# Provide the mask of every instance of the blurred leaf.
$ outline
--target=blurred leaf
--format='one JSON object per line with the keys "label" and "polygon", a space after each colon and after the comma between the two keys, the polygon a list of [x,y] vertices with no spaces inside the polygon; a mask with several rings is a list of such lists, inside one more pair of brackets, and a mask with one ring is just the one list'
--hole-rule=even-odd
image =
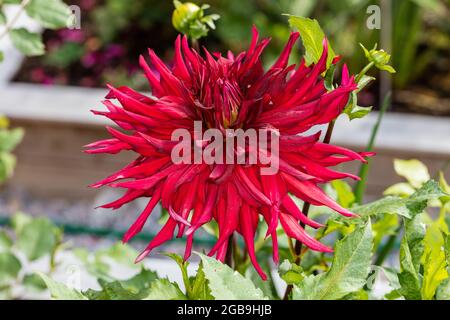
{"label": "blurred leaf", "polygon": [[15,129],[7,130],[0,130],[0,151],[6,151],[10,152],[11,151],[22,141],[24,134],[24,130],[21,128],[13,128]]}
{"label": "blurred leaf", "polygon": [[244,299],[249,300],[260,300],[265,299],[264,295],[261,289],[256,288],[251,281],[222,263],[213,258],[200,254],[199,255],[202,259],[205,276],[208,280],[212,296],[214,296],[216,300],[240,300]]}
{"label": "blurred leaf", "polygon": [[77,290],[70,288],[64,284],[55,281],[43,273],[39,272],[38,275],[42,278],[45,283],[51,294],[52,299],[57,300],[87,300],[87,298]]}
{"label": "blurred leaf", "polygon": [[21,269],[21,264],[20,262],[14,254],[7,252],[2,252],[4,253],[0,253],[0,286],[7,284],[7,283],[16,279]]}
{"label": "blurred leaf", "polygon": [[32,274],[26,274],[24,277],[22,282],[25,287],[29,290],[36,291],[40,291],[44,290],[48,287],[47,286],[43,279],[39,275],[35,273],[30,273]]}
{"label": "blurred leaf", "polygon": [[381,243],[384,237],[395,234],[397,230],[399,223],[398,216],[391,214],[384,214],[378,219],[374,222],[372,228],[374,235],[374,245],[375,251]]}
{"label": "blurred leaf", "polygon": [[186,300],[186,297],[180,289],[176,283],[172,283],[167,279],[156,279],[152,284],[150,288],[150,294],[143,300]]}
{"label": "blurred leaf", "polygon": [[12,240],[4,230],[0,230],[0,252],[7,251],[9,250],[13,243],[13,241]]}
{"label": "blurred leaf", "polygon": [[442,282],[438,288],[436,292],[436,300],[450,300],[450,279],[447,278],[447,279]]}
{"label": "blurred leaf", "polygon": [[421,162],[415,159],[408,160],[394,159],[394,168],[397,174],[407,179],[407,180],[412,186],[416,188],[420,188],[423,184],[429,180],[430,178],[427,167]]}
{"label": "blurred leaf", "polygon": [[[268,297],[269,299],[274,300],[278,299],[278,294],[276,289],[275,284],[271,275],[270,265],[267,259],[261,261],[261,266],[268,276],[268,280],[264,281],[256,271],[253,267],[248,267],[245,273],[245,277],[249,279],[256,287],[262,290],[264,296]],[[213,299],[212,295],[210,299]]]}
{"label": "blurred leaf", "polygon": [[339,204],[345,208],[350,208],[353,204],[355,200],[355,195],[353,194],[351,186],[346,182],[342,180],[335,180],[331,182],[332,187],[336,190],[337,194],[337,200]]}
{"label": "blurred leaf", "polygon": [[448,273],[446,269],[447,265],[445,253],[444,249],[445,241],[437,221],[429,225],[426,231],[424,242],[424,254],[422,258],[423,262],[423,271],[422,299],[427,300],[431,300],[435,295],[437,289],[442,282],[444,280],[448,278]]}
{"label": "blurred leaf", "polygon": [[18,212],[14,214],[11,219],[11,224],[13,228],[16,235],[21,233],[23,229],[32,219],[32,217],[21,212]]}
{"label": "blurred leaf", "polygon": [[51,29],[57,29],[67,27],[69,22],[70,22],[71,12],[69,8],[63,1],[59,0],[32,0],[25,8],[27,14],[41,24],[46,28]]}
{"label": "blurred leaf", "polygon": [[420,261],[424,251],[424,245],[423,240],[425,236],[425,226],[422,220],[422,215],[418,214],[410,220],[405,220],[405,231],[401,242],[400,251],[400,267],[401,271],[398,276],[401,287],[399,291],[406,299],[413,300],[417,300],[421,299],[421,295],[422,277],[419,272],[420,265]]}
{"label": "blurred leaf", "polygon": [[100,259],[105,257],[111,259],[116,262],[120,264],[125,265],[132,268],[138,268],[140,265],[133,263],[138,255],[138,252],[128,245],[123,243],[118,242],[112,246],[108,247],[108,248],[97,251],[96,254]]}
{"label": "blurred leaf", "polygon": [[15,47],[25,55],[28,56],[35,56],[44,55],[45,51],[44,45],[40,34],[30,32],[24,28],[20,28],[16,29],[12,29],[9,33],[10,38]]}
{"label": "blurred leaf", "polygon": [[0,64],[4,59],[4,55],[2,51],[0,51]]}
{"label": "blurred leaf", "polygon": [[340,299],[349,294],[358,291],[365,285],[370,270],[372,243],[373,239],[370,219],[366,225],[359,228],[349,235],[336,243],[333,261],[329,271],[321,274],[308,276],[304,280],[294,287],[293,298],[299,300],[333,300]]}
{"label": "blurred leaf", "polygon": [[383,193],[385,195],[392,195],[402,197],[402,198],[407,197],[411,195],[415,192],[415,190],[410,184],[405,182],[400,182],[402,183],[397,183],[387,188]]}
{"label": "blurred leaf", "polygon": [[44,217],[39,217],[32,220],[23,226],[22,230],[17,235],[17,245],[26,255],[28,259],[32,261],[52,252],[58,243],[60,230],[48,219]]}
{"label": "blurred leaf", "polygon": [[[308,18],[289,15],[289,23],[292,29],[296,29],[300,32],[300,36],[302,39],[303,44],[305,48],[305,59],[307,66],[318,62],[322,54],[323,50],[323,40],[325,39],[325,35],[320,26],[317,20]],[[327,69],[330,67],[333,60],[335,56],[335,54],[329,43],[328,46]]]}
{"label": "blurred leaf", "polygon": [[85,53],[85,49],[82,44],[71,42],[66,42],[59,47],[55,50],[48,53],[45,59],[46,64],[47,64],[61,68],[66,68],[71,64],[80,60]]}
{"label": "blurred leaf", "polygon": [[16,163],[16,157],[12,154],[5,152],[0,152],[0,182],[3,182],[12,176]]}

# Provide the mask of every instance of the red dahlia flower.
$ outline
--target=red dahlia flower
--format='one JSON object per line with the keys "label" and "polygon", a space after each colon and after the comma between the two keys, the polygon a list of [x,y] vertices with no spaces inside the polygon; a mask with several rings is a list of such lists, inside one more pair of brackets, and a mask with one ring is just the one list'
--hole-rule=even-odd
{"label": "red dahlia flower", "polygon": [[[300,34],[292,33],[286,46],[278,59],[268,70],[264,70],[260,57],[270,39],[258,40],[258,32],[254,29],[250,49],[235,56],[229,51],[226,57],[219,54],[212,55],[205,48],[203,57],[189,46],[186,37],[176,39],[173,66],[169,68],[149,49],[152,69],[141,55],[140,62],[152,89],[152,97],[143,95],[127,87],[112,88],[103,103],[109,111],[93,113],[108,117],[129,134],[107,127],[112,138],[87,145],[89,153],[116,153],[130,149],[139,155],[136,160],[118,172],[97,183],[92,187],[108,186],[128,189],[121,198],[102,207],[116,209],[138,197],[150,197],[147,206],[124,236],[125,243],[140,231],[158,201],[169,213],[169,219],[136,260],[141,260],[156,247],[173,238],[177,226],[177,237],[187,236],[185,259],[190,256],[195,232],[203,225],[214,219],[219,225],[219,238],[209,254],[223,261],[226,255],[228,239],[236,231],[243,236],[252,263],[262,278],[266,278],[255,257],[254,239],[260,217],[267,223],[273,246],[273,260],[278,263],[277,229],[279,222],[287,235],[300,241],[313,250],[328,252],[333,251],[306,233],[299,221],[316,229],[322,225],[305,216],[291,198],[290,194],[317,206],[326,206],[345,216],[354,215],[328,197],[317,185],[336,179],[349,178],[358,179],[354,175],[335,171],[327,167],[354,160],[365,161],[366,153],[357,153],[344,148],[319,142],[320,132],[312,135],[305,133],[312,127],[332,121],[342,112],[351,92],[358,88],[344,64],[341,85],[327,93],[322,75],[326,69],[327,41],[323,45],[323,53],[316,65],[306,66],[303,59],[299,65],[288,65],[288,57]],[[263,164],[174,164],[171,160],[171,151],[174,146],[171,136],[175,129],[184,128],[193,133],[195,121],[202,121],[204,128],[216,128],[223,132],[227,128],[277,129],[279,133],[279,172],[273,175],[261,175],[259,169]],[[111,99],[116,99],[121,105],[114,104]],[[202,148],[209,142],[201,141]]]}

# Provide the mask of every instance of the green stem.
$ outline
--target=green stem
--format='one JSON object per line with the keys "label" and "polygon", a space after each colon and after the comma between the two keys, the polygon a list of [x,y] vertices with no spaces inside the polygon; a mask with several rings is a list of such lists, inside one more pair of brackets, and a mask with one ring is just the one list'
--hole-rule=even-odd
{"label": "green stem", "polygon": [[362,77],[375,65],[374,62],[371,62],[367,64],[356,77],[355,80],[356,83],[358,84]]}
{"label": "green stem", "polygon": [[381,249],[378,254],[374,264],[378,266],[381,266],[386,258],[394,247],[396,243],[397,237],[401,229],[401,225],[396,229],[395,233],[390,236],[383,247]]}
{"label": "green stem", "polygon": [[[372,130],[371,134],[366,150],[368,152],[372,151],[374,146],[376,137],[378,133],[380,125],[382,121],[384,115],[387,109],[390,104],[391,93],[389,91],[386,95],[382,104],[380,111],[379,111],[377,120]],[[356,203],[361,204],[363,200],[363,198],[365,191],[366,183],[370,165],[370,158],[366,163],[361,165],[358,176],[362,179],[356,183],[355,187],[355,191]]]}

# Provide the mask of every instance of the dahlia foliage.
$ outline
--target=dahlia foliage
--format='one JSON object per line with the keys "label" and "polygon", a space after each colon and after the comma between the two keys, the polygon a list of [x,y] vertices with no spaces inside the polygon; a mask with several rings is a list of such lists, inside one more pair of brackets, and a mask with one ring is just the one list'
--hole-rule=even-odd
{"label": "dahlia foliage", "polygon": [[[271,237],[274,261],[278,262],[277,228],[281,226],[287,235],[300,241],[312,250],[331,253],[332,249],[322,244],[305,232],[300,223],[316,228],[322,225],[307,217],[296,205],[290,194],[315,206],[325,206],[349,218],[354,214],[340,206],[323,192],[319,184],[342,178],[359,178],[351,174],[339,172],[329,168],[353,160],[365,161],[369,153],[359,153],[337,146],[320,142],[320,132],[310,134],[310,129],[317,125],[329,123],[342,113],[351,93],[357,86],[347,67],[343,65],[340,85],[330,92],[325,88],[323,74],[327,67],[327,40],[323,41],[323,52],[317,64],[306,66],[304,59],[297,65],[288,65],[288,59],[300,33],[292,33],[281,55],[268,70],[264,70],[260,56],[271,39],[260,40],[255,28],[249,49],[236,55],[230,52],[223,56],[218,53],[211,54],[205,48],[203,55],[188,46],[187,38],[176,38],[173,63],[169,66],[159,59],[153,50],[149,50],[151,68],[141,55],[140,63],[151,86],[153,96],[146,96],[126,87],[115,88],[109,85],[110,92],[103,103],[109,111],[94,111],[95,114],[106,116],[128,133],[107,127],[112,138],[89,144],[86,153],[115,153],[130,149],[138,154],[137,159],[126,167],[92,186],[96,188],[107,185],[116,188],[125,188],[126,192],[121,198],[102,207],[115,209],[140,197],[150,198],[146,207],[124,236],[125,243],[138,233],[159,201],[169,214],[167,222],[136,260],[141,260],[155,248],[176,236],[186,236],[185,260],[190,257],[195,233],[203,225],[213,220],[218,223],[219,237],[209,254],[224,262],[230,237],[236,232],[242,235],[251,261],[262,278],[267,278],[255,257],[254,238],[261,219],[268,225],[267,236]],[[170,138],[175,129],[184,128],[194,133],[194,121],[202,121],[204,129],[215,128],[223,132],[229,128],[279,130],[279,171],[274,175],[261,175],[260,168],[266,164],[238,164],[172,163],[171,152],[176,143]],[[196,141],[203,149],[212,141]],[[245,153],[255,146],[246,145]]]}

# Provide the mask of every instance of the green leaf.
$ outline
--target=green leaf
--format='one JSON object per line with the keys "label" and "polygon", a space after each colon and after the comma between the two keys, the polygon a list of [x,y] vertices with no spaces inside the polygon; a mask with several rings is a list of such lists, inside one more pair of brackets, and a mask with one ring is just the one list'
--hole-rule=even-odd
{"label": "green leaf", "polygon": [[351,110],[350,112],[346,112],[350,120],[359,119],[363,118],[364,117],[370,113],[373,108],[372,106],[366,107],[355,105]]}
{"label": "green leaf", "polygon": [[422,258],[423,264],[422,300],[430,300],[434,298],[436,291],[439,286],[449,276],[446,269],[447,265],[446,257],[444,248],[445,244],[445,240],[437,221],[436,221],[427,227],[424,243],[424,254]]}
{"label": "green leaf", "polygon": [[10,38],[15,47],[27,56],[37,56],[45,54],[45,48],[40,34],[30,32],[24,28],[19,28],[17,29],[12,29],[9,33]]}
{"label": "green leaf", "polygon": [[398,277],[401,287],[399,291],[406,299],[417,300],[421,299],[421,295],[422,277],[419,272],[420,265],[420,261],[424,251],[424,245],[423,240],[425,236],[425,226],[422,220],[422,215],[418,214],[410,220],[405,220],[405,231],[401,242],[400,251],[400,267],[401,271]]}
{"label": "green leaf", "polygon": [[212,295],[218,300],[260,300],[265,299],[262,291],[254,286],[254,284],[248,279],[247,279],[237,272],[213,258],[200,254],[199,255],[202,259],[205,276],[208,280]]}
{"label": "green leaf", "polygon": [[385,236],[394,235],[396,232],[399,224],[399,220],[397,216],[392,214],[384,214],[378,219],[374,222],[372,228],[374,235],[374,250],[376,251]]}
{"label": "green leaf", "polygon": [[137,300],[141,299],[145,297],[147,293],[146,291],[142,292],[136,292],[132,290],[125,288],[120,281],[107,282],[107,281],[102,279],[98,279],[98,283],[99,283],[102,289],[98,291],[90,289],[82,293],[90,300]]}
{"label": "green leaf", "polygon": [[407,179],[407,180],[412,186],[416,188],[420,188],[424,183],[431,179],[427,168],[423,163],[415,159],[408,160],[394,159],[394,168],[397,174]]}
{"label": "green leaf", "polygon": [[0,64],[4,59],[4,55],[2,51],[0,51]]}
{"label": "green leaf", "polygon": [[429,200],[438,199],[441,197],[446,195],[440,187],[438,183],[434,180],[430,180],[425,183],[412,195],[406,200],[406,205],[411,214],[413,215],[417,214],[421,212],[425,209],[427,205]]}
{"label": "green leaf", "polygon": [[14,155],[7,152],[0,152],[0,182],[3,182],[12,176],[16,163],[16,158]]}
{"label": "green leaf", "polygon": [[370,203],[352,208],[352,211],[364,217],[374,216],[387,213],[390,214],[395,214],[409,218],[411,217],[410,213],[407,207],[406,208],[406,203],[404,199],[397,197],[388,196],[388,197],[383,198]]}
{"label": "green leaf", "polygon": [[32,261],[52,252],[57,244],[61,232],[49,219],[42,217],[40,217],[32,220],[23,226],[23,227],[17,235],[17,245],[26,255],[28,259]]}
{"label": "green leaf", "polygon": [[186,300],[186,297],[180,289],[176,283],[172,283],[167,279],[156,279],[152,284],[150,288],[150,294],[143,300]]}
{"label": "green leaf", "polygon": [[342,180],[335,180],[331,182],[332,187],[336,190],[338,203],[345,208],[350,208],[353,204],[355,201],[355,196],[350,185],[346,182]]}
{"label": "green leaf", "polygon": [[410,184],[405,182],[400,182],[402,183],[397,183],[387,188],[383,193],[385,195],[390,195],[402,197],[402,198],[410,196],[415,192],[415,190]]}
{"label": "green leaf", "polygon": [[293,299],[306,300],[333,300],[340,299],[349,294],[360,290],[366,283],[370,269],[371,259],[372,242],[373,238],[371,224],[369,219],[365,226],[357,229],[352,233],[343,239],[337,242],[332,265],[329,271],[325,273],[317,275],[312,275],[306,278],[294,288],[293,295]]}
{"label": "green leaf", "polygon": [[[322,54],[323,50],[323,42],[325,35],[319,24],[317,20],[304,17],[289,15],[289,23],[292,29],[296,29],[300,32],[300,36],[302,40],[305,50],[305,59],[307,66],[318,62]],[[327,69],[330,67],[335,55],[334,51],[328,43]]]}
{"label": "green leaf", "polygon": [[0,252],[8,251],[12,245],[13,243],[13,241],[12,240],[4,230],[0,230]]}
{"label": "green leaf", "polygon": [[26,274],[23,279],[22,283],[27,289],[28,290],[37,291],[41,291],[46,290],[47,286],[43,279],[39,275],[35,273],[30,273],[32,274]]}
{"label": "green leaf", "polygon": [[11,130],[0,130],[0,151],[4,151],[9,152],[13,150],[22,140],[24,135],[24,130],[21,128],[15,128]]}
{"label": "green leaf", "polygon": [[106,258],[110,259],[117,263],[127,266],[131,268],[138,268],[140,265],[133,263],[138,255],[138,252],[130,246],[126,244],[118,242],[108,248],[97,251],[96,254],[97,258],[101,259]]}
{"label": "green leaf", "polygon": [[57,29],[67,27],[70,20],[72,14],[69,8],[63,1],[59,0],[31,0],[31,2],[27,5],[25,9],[28,15],[37,21],[41,24],[46,28],[51,29]]}
{"label": "green leaf", "polygon": [[70,288],[64,284],[55,281],[43,273],[39,272],[38,275],[42,278],[45,283],[51,294],[52,299],[57,300],[87,300],[87,298],[77,290]]}
{"label": "green leaf", "polygon": [[450,279],[448,278],[442,282],[438,288],[436,292],[436,300],[450,300]]}
{"label": "green leaf", "polygon": [[32,217],[28,215],[21,212],[18,212],[14,214],[11,219],[11,224],[15,233],[18,234],[20,234],[25,226],[26,225],[32,220]]}
{"label": "green leaf", "polygon": [[21,264],[20,262],[14,254],[7,252],[2,252],[4,253],[0,253],[0,286],[2,286],[16,279],[21,269]]}
{"label": "green leaf", "polygon": [[296,284],[301,282],[305,277],[302,269],[299,265],[292,263],[288,260],[284,260],[280,265],[278,269],[279,274],[282,279],[288,284]]}
{"label": "green leaf", "polygon": [[141,271],[137,274],[131,278],[127,280],[120,281],[122,287],[135,293],[146,291],[151,287],[152,282],[159,278],[156,272],[147,269],[143,267],[142,267]]}
{"label": "green leaf", "polygon": [[[197,272],[196,276],[190,279],[191,284],[192,283],[190,291],[187,295],[189,300],[213,300],[214,298],[211,294],[211,290],[210,290],[208,285],[208,281],[203,270],[203,264],[204,263],[200,262]],[[251,269],[253,268],[248,268]]]}

